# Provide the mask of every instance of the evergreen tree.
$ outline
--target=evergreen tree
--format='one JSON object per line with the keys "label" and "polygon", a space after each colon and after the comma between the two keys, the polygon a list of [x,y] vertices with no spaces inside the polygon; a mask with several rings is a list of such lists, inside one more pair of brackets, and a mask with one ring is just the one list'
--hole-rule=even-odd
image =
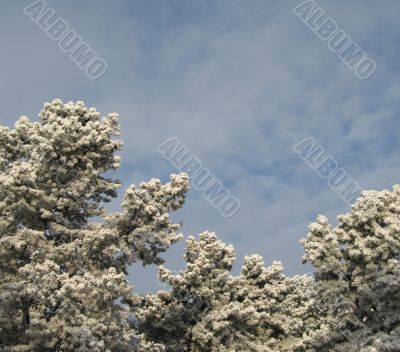
{"label": "evergreen tree", "polygon": [[[120,158],[115,154],[123,147],[118,137],[119,127],[117,113],[102,118],[95,108],[86,108],[82,102],[63,104],[59,99],[45,104],[38,123],[21,116],[13,129],[0,127],[0,351],[11,352],[36,351],[121,352],[125,351],[220,352],[236,351],[273,352],[329,351],[400,352],[400,186],[395,186],[392,191],[369,191],[362,194],[348,214],[339,216],[337,226],[331,226],[325,217],[319,216],[302,243],[305,249],[304,261],[314,265],[316,275],[286,277],[279,261],[266,268],[259,254],[246,257],[240,275],[232,276],[231,270],[235,260],[234,248],[220,241],[214,233],[204,232],[198,238],[188,237],[185,256],[186,268],[175,274],[163,266],[161,254],[182,237],[178,231],[182,224],[170,222],[170,213],[182,207],[189,187],[187,174],[171,175],[170,182],[163,184],[157,179],[128,187],[119,212],[109,214],[102,205],[116,197],[120,182],[106,176],[107,172],[119,168]],[[138,295],[127,279],[128,267],[138,261],[146,265],[159,265],[159,279],[171,288],[152,294]]]}

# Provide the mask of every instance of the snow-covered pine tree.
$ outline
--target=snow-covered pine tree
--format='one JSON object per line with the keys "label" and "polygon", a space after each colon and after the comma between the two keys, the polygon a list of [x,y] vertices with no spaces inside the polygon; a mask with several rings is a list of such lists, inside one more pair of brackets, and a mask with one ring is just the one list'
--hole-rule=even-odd
{"label": "snow-covered pine tree", "polygon": [[[164,185],[155,179],[136,187],[132,185],[127,190],[122,204],[123,212],[108,215],[101,204],[115,197],[119,182],[103,176],[107,171],[119,167],[120,159],[115,154],[123,145],[117,138],[119,126],[116,113],[103,118],[94,108],[87,109],[82,102],[63,104],[59,99],[45,105],[40,114],[40,122],[31,123],[27,117],[20,117],[13,130],[0,126],[0,350],[6,351],[132,351],[137,337],[129,322],[130,311],[127,302],[134,300],[133,287],[127,281],[127,266],[138,260],[146,264],[163,262],[159,255],[182,236],[176,232],[180,226],[169,221],[169,213],[181,207],[188,188],[188,180],[185,174],[171,175],[171,182]],[[98,217],[103,221],[89,222],[92,217]]]}
{"label": "snow-covered pine tree", "polygon": [[[169,214],[183,206],[190,183],[186,174],[172,175],[169,183],[163,184],[157,179],[128,187],[123,199],[121,212],[108,213],[102,205],[115,197],[121,183],[106,176],[107,171],[118,168],[121,159],[116,155],[123,143],[117,139],[119,127],[116,113],[103,118],[94,108],[87,109],[82,102],[63,103],[58,99],[44,105],[39,122],[31,122],[25,117],[20,118],[13,129],[0,126],[0,351],[9,352],[37,351],[56,352],[192,351],[197,352],[219,351],[318,352],[330,351],[399,352],[400,346],[400,186],[395,186],[392,191],[365,191],[348,214],[339,216],[336,228],[330,225],[325,217],[319,216],[302,243],[305,249],[304,261],[315,266],[315,276],[285,276],[279,261],[267,267],[259,255],[246,257],[239,277],[231,274],[235,256],[233,246],[222,243],[213,233],[205,232],[197,239],[188,237],[185,258],[188,266],[177,275],[163,267],[160,255],[183,236],[177,232],[181,225],[170,222]],[[159,277],[172,289],[138,296],[127,279],[128,266],[137,262],[160,265]]]}

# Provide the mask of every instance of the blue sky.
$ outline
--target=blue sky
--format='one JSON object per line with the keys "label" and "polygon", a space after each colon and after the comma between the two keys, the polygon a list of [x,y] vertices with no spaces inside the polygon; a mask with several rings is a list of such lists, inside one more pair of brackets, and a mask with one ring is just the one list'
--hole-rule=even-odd
{"label": "blue sky", "polygon": [[[333,224],[337,215],[349,210],[348,205],[292,150],[292,146],[311,136],[365,189],[385,189],[399,182],[400,160],[399,72],[400,8],[398,1],[320,1],[316,2],[377,64],[376,72],[367,80],[359,80],[291,10],[302,1],[238,0],[209,0],[76,1],[50,1],[46,2],[108,63],[108,72],[100,80],[91,80],[22,10],[33,1],[8,1],[0,3],[0,32],[1,44],[0,67],[2,107],[0,121],[4,125],[12,125],[21,114],[35,119],[43,103],[57,97],[64,101],[83,100],[103,113],[119,112],[124,142],[122,167],[116,175],[126,186],[155,177],[166,181],[175,170],[155,148],[170,137],[176,137],[241,200],[241,210],[231,219],[224,218],[197,190],[191,189],[185,207],[174,216],[185,221],[184,234],[196,235],[206,230],[215,231],[221,239],[234,245],[237,253],[237,273],[245,254],[260,253],[268,265],[273,259],[282,260],[289,275],[311,271],[301,264],[302,248],[298,242],[307,232],[307,226],[319,214],[325,214]],[[156,267],[143,268],[134,266],[130,277],[139,292],[157,289]],[[182,269],[184,240],[166,254],[166,266],[172,269]],[[118,209],[118,201],[111,208]]]}

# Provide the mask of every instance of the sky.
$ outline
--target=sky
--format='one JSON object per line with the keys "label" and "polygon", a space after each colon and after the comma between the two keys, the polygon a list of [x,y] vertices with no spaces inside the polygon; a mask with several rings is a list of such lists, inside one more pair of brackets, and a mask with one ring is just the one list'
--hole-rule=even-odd
{"label": "sky", "polygon": [[[274,260],[282,261],[287,275],[307,273],[313,270],[301,262],[303,250],[298,240],[307,235],[308,225],[323,213],[334,225],[337,215],[350,211],[350,206],[293,150],[293,146],[311,137],[364,189],[389,189],[400,181],[399,50],[400,32],[400,3],[395,0],[316,1],[316,5],[324,10],[376,64],[376,71],[367,79],[359,79],[293,11],[303,1],[241,0],[186,0],[46,1],[54,9],[56,18],[61,17],[107,64],[107,72],[97,80],[91,79],[23,10],[35,1],[7,1],[0,2],[0,64],[1,124],[11,126],[23,114],[35,120],[44,102],[57,98],[67,101],[83,100],[87,106],[94,106],[104,115],[113,112],[119,113],[124,143],[121,168],[114,174],[126,187],[154,177],[166,182],[177,169],[156,150],[158,145],[174,136],[240,200],[240,210],[232,218],[225,218],[197,189],[191,188],[184,207],[172,217],[184,221],[183,234],[196,236],[205,230],[215,232],[222,241],[235,245],[237,259],[233,273],[238,274],[245,255],[260,253],[268,266]],[[144,267],[135,264],[130,270],[130,280],[140,293],[159,289],[156,266]],[[184,238],[164,255],[166,268],[183,270]],[[118,210],[123,191],[109,209]]]}

